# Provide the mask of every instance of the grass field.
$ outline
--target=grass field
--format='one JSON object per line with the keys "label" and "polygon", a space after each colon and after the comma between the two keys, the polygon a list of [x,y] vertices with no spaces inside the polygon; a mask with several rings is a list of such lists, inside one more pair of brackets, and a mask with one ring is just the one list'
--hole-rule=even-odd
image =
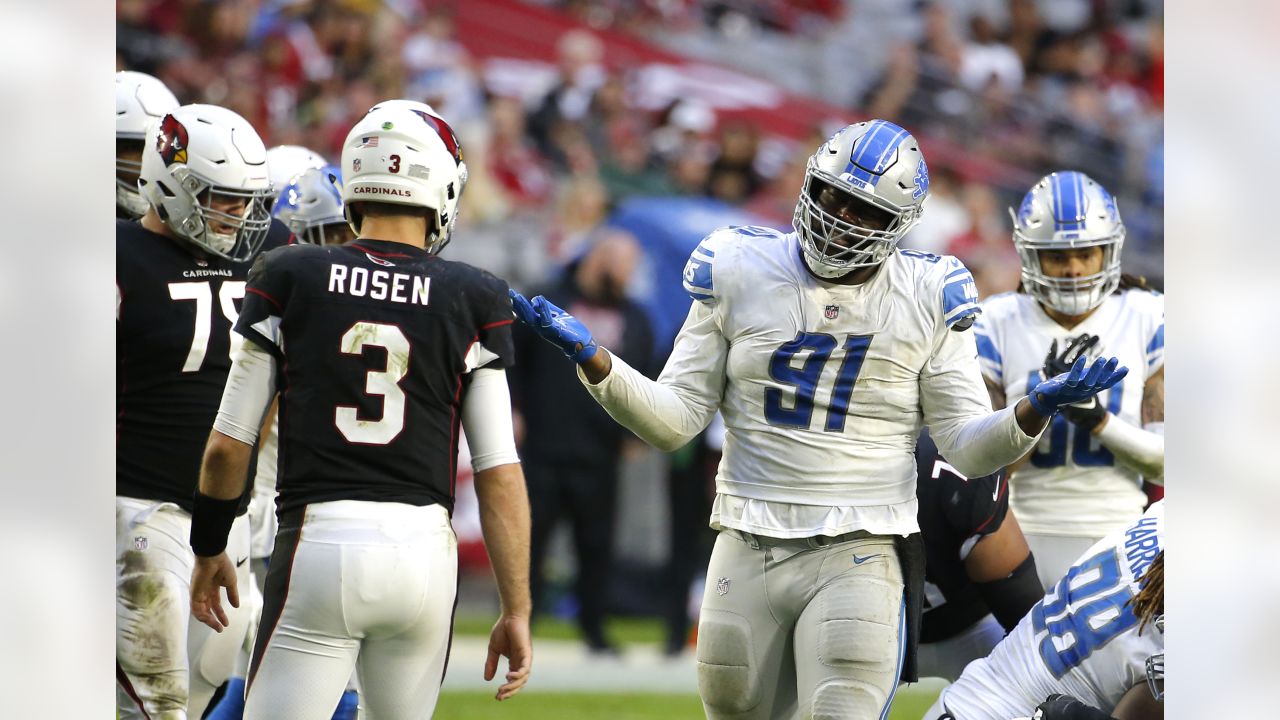
{"label": "grass field", "polygon": [[[604,717],[613,720],[702,720],[704,716],[697,695],[565,693],[535,692],[531,691],[499,704],[489,693],[471,692],[447,692],[442,694],[434,717],[440,720],[597,720]],[[896,697],[888,720],[919,720],[936,698],[936,690],[901,689]]]}

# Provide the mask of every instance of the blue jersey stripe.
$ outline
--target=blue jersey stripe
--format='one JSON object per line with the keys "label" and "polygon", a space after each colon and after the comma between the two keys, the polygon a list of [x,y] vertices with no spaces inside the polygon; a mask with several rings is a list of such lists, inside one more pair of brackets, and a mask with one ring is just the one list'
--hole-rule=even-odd
{"label": "blue jersey stripe", "polygon": [[1002,356],[991,339],[987,336],[979,333],[975,335],[979,357],[989,361],[994,364],[997,368],[1002,368],[1003,362]]}
{"label": "blue jersey stripe", "polygon": [[1146,350],[1149,355],[1164,348],[1164,331],[1165,327],[1163,323],[1161,323],[1150,342]]}

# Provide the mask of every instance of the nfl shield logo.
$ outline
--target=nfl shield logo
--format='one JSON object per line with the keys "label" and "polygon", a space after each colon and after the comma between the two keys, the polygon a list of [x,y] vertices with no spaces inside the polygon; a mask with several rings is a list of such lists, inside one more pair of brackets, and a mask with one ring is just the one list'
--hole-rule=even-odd
{"label": "nfl shield logo", "polygon": [[730,580],[725,577],[720,577],[717,581],[716,587],[717,593],[721,596],[725,595],[729,590]]}
{"label": "nfl shield logo", "polygon": [[353,172],[360,172],[362,167],[362,162],[360,158],[354,158],[352,163],[353,167]]}
{"label": "nfl shield logo", "polygon": [[137,551],[145,551],[148,547],[148,539],[144,536],[136,536],[133,541],[134,546]]}
{"label": "nfl shield logo", "polygon": [[824,314],[825,318],[829,320],[833,320],[837,318],[840,309],[838,305],[828,305],[825,307]]}

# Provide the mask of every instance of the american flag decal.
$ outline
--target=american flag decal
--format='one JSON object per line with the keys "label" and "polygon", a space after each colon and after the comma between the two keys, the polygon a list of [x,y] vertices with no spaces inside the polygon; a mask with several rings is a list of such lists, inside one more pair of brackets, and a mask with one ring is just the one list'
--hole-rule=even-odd
{"label": "american flag decal", "polygon": [[359,147],[362,148],[373,147],[377,147],[379,143],[379,138],[375,136],[373,137],[362,137]]}

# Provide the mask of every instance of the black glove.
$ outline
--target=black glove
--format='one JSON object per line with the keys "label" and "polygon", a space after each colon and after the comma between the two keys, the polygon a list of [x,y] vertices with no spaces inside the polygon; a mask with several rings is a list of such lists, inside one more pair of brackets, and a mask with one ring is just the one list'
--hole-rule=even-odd
{"label": "black glove", "polygon": [[1033,720],[1114,720],[1109,714],[1101,710],[1086,705],[1072,696],[1059,694],[1051,694],[1036,709],[1032,717]]}
{"label": "black glove", "polygon": [[[1070,340],[1060,355],[1057,350],[1058,344],[1056,338],[1052,343],[1044,362],[1043,374],[1045,378],[1050,378],[1069,371],[1077,358],[1085,356],[1096,347],[1100,339],[1098,335],[1084,334]],[[1107,411],[1095,394],[1081,403],[1063,406],[1059,409],[1067,419],[1085,431],[1090,432],[1106,418]]]}

